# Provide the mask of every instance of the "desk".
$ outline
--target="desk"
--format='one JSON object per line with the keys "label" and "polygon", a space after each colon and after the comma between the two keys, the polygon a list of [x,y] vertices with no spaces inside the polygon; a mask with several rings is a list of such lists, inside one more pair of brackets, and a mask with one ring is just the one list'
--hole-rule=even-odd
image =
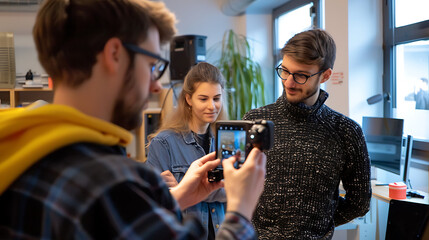
{"label": "desk", "polygon": [[[348,230],[346,236],[348,237],[336,237],[334,234],[334,240],[338,239],[357,240],[380,240],[378,239],[384,240],[387,226],[387,222],[390,198],[389,197],[389,186],[376,186],[377,182],[376,180],[371,181],[372,189],[372,196],[370,208],[369,212],[363,217],[358,218],[344,225],[339,226],[334,230]],[[418,190],[418,192],[424,195],[426,197],[424,199],[418,198],[409,198],[402,200],[405,201],[415,202],[418,203],[429,204],[429,194]],[[339,188],[343,190],[341,184]],[[339,236],[341,235],[337,233]]]}
{"label": "desk", "polygon": [[[388,202],[392,199],[390,198],[389,197],[389,187],[387,186],[376,186],[377,182],[375,181],[373,181],[371,182],[372,186],[372,196],[377,199],[386,202]],[[429,194],[421,191],[417,191],[421,194],[425,196],[425,198],[424,199],[418,198],[408,198],[402,200],[404,201],[408,201],[412,202],[425,204],[429,204]]]}
{"label": "desk", "polygon": [[[376,230],[376,239],[385,239],[386,230],[387,226],[387,222],[389,209],[389,203],[391,199],[389,196],[389,186],[376,186],[377,181],[372,181],[372,193],[373,199],[376,199],[374,206],[371,206],[371,211],[375,211],[377,217],[376,226],[375,230]],[[414,203],[429,204],[429,194],[421,191],[417,191],[426,197],[424,199],[418,198],[407,198],[401,201],[416,202]]]}

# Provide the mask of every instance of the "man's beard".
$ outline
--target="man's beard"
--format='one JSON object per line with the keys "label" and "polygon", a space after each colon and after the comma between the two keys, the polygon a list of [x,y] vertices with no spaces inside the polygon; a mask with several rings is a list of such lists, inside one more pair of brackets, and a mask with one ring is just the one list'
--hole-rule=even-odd
{"label": "man's beard", "polygon": [[284,92],[285,96],[287,101],[293,104],[297,104],[306,100],[310,98],[319,92],[319,88],[317,87],[311,89],[307,89],[311,92],[305,91],[307,92],[303,92],[301,88],[300,92],[303,94],[303,97],[299,99],[295,100],[293,99],[289,99],[287,95],[286,90],[283,84]]}
{"label": "man's beard", "polygon": [[119,93],[113,110],[112,117],[112,123],[122,127],[128,130],[132,130],[140,126],[142,122],[142,111],[148,100],[149,96],[145,99],[142,99],[142,95],[133,95],[133,93],[136,94],[140,91],[141,86],[138,85],[133,73],[131,66],[127,72],[124,83]]}

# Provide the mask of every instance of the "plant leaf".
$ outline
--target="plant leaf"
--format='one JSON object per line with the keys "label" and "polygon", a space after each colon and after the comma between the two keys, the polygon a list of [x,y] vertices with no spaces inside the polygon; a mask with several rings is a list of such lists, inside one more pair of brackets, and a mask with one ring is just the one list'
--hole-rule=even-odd
{"label": "plant leaf", "polygon": [[236,34],[233,30],[229,30],[224,33],[222,44],[222,50],[220,59],[217,62],[217,67],[220,69],[226,80],[227,104],[228,113],[231,119],[241,119],[246,112],[253,108],[265,105],[264,84],[260,65],[252,59],[250,45],[248,39],[244,36]]}

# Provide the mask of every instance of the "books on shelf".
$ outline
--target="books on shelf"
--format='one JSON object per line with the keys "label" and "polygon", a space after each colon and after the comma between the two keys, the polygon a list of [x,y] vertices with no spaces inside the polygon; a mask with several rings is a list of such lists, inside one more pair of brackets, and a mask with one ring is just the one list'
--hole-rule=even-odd
{"label": "books on shelf", "polygon": [[[33,79],[32,81],[33,85],[39,85],[48,86],[49,82],[48,80],[49,76],[46,74],[40,74],[36,72],[33,72]],[[27,79],[26,81],[25,73],[17,73],[16,76],[16,85],[17,87],[30,88],[38,88],[40,87],[36,87],[26,86],[31,84],[26,84]]]}
{"label": "books on shelf", "polygon": [[43,88],[43,84],[25,84],[21,86],[25,89],[39,88]]}

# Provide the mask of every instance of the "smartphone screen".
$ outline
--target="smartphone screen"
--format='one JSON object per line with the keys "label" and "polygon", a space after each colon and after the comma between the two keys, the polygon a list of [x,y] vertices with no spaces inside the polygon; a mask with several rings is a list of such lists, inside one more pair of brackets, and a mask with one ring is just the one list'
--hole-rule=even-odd
{"label": "smartphone screen", "polygon": [[244,162],[246,157],[246,130],[243,126],[225,125],[220,125],[217,130],[217,141],[216,145],[217,157],[222,160],[228,158],[237,154],[237,152],[240,152],[240,156],[238,160],[235,164],[235,168],[240,168]]}

